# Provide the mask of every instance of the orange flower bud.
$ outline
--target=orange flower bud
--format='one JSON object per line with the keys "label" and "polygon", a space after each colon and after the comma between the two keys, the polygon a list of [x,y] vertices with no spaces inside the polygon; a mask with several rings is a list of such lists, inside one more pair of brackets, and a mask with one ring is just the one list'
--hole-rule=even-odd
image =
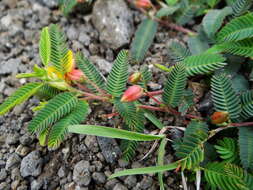
{"label": "orange flower bud", "polygon": [[211,117],[211,120],[212,124],[220,124],[227,121],[228,120],[228,116],[229,116],[228,112],[214,112]]}
{"label": "orange flower bud", "polygon": [[142,8],[146,9],[151,8],[152,4],[151,4],[150,0],[135,0],[135,3],[136,7],[141,8]]}
{"label": "orange flower bud", "polygon": [[80,81],[84,80],[84,75],[82,71],[77,69],[73,69],[73,70],[67,73],[66,75],[67,79],[71,80],[72,81]]}
{"label": "orange flower bud", "polygon": [[124,93],[121,99],[122,102],[130,102],[134,101],[138,99],[143,95],[143,91],[142,87],[138,85],[134,85],[134,86],[129,87]]}
{"label": "orange flower bud", "polygon": [[128,79],[130,83],[134,84],[138,83],[141,79],[142,75],[140,72],[136,72],[131,75],[130,76]]}

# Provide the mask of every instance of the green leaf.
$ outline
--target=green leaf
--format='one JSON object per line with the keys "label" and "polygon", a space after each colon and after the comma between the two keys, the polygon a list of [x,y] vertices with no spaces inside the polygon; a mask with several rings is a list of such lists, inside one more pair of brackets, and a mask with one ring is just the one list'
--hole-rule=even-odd
{"label": "green leaf", "polygon": [[153,41],[157,30],[158,24],[156,21],[150,19],[146,19],[142,21],[142,22],[138,27],[137,32],[136,30],[135,36],[131,45],[131,49],[130,50],[131,54],[131,58],[132,58],[134,62],[138,62],[138,63],[142,61],[147,51],[151,45]]}
{"label": "green leaf", "polygon": [[0,106],[0,115],[2,115],[4,114],[14,107],[14,106],[18,105],[22,103],[28,99],[32,96],[41,88],[43,84],[41,83],[29,83],[25,85],[16,90],[13,94],[4,101]]}
{"label": "green leaf", "polygon": [[231,121],[236,121],[236,119],[238,119],[241,112],[241,107],[239,97],[237,96],[235,91],[232,86],[231,81],[225,74],[220,74],[218,75],[214,75],[211,81],[211,88],[212,98],[214,105],[216,111],[221,111],[228,112],[229,114],[229,118],[233,120]]}
{"label": "green leaf", "polygon": [[57,89],[52,87],[47,84],[44,84],[41,88],[40,87],[36,93],[36,96],[40,97],[39,98],[48,100],[53,98],[54,97],[61,92],[60,91],[60,90]]}
{"label": "green leaf", "polygon": [[78,102],[78,100],[74,94],[73,96],[73,93],[66,92],[60,94],[56,96],[47,103],[44,108],[42,108],[29,124],[28,126],[28,130],[33,133],[36,132],[39,134],[43,131],[48,127],[53,124],[64,116],[72,111],[76,106]]}
{"label": "green leaf", "polygon": [[157,13],[156,16],[159,18],[171,15],[175,13],[180,7],[177,5],[176,6],[172,6],[166,7],[161,8]]}
{"label": "green leaf", "polygon": [[239,41],[244,39],[253,37],[253,14],[251,13],[249,13],[245,15],[234,19],[227,24],[222,29],[217,35],[217,39],[219,43],[235,41]]}
{"label": "green leaf", "polygon": [[253,169],[253,148],[252,150],[253,144],[253,130],[252,126],[248,126],[250,127],[240,127],[239,130],[239,139],[238,143],[239,143],[240,156],[241,162],[244,168],[247,169]]}
{"label": "green leaf", "polygon": [[72,133],[75,133],[88,135],[92,135],[105,137],[123,139],[127,140],[142,141],[151,141],[164,138],[164,135],[151,135],[134,132],[129,131],[125,130],[108,127],[92,125],[72,125],[68,126],[68,131]]}
{"label": "green leaf", "polygon": [[[105,81],[102,75],[101,74],[93,64],[85,57],[84,57],[82,53],[78,53],[76,56],[76,63],[79,69],[82,70],[82,71],[88,79],[96,84],[99,88],[104,89],[105,89]],[[90,88],[94,91],[97,92],[95,88],[91,86],[87,86]]]}
{"label": "green leaf", "polygon": [[221,140],[218,140],[217,145],[214,146],[221,159],[222,159],[226,162],[233,163],[238,163],[239,157],[239,152],[236,140],[232,138],[228,138],[226,137]]}
{"label": "green leaf", "polygon": [[157,127],[160,129],[164,128],[165,127],[159,119],[149,111],[145,111],[144,114],[145,117]]}
{"label": "green leaf", "polygon": [[44,27],[41,32],[39,46],[39,51],[42,62],[44,66],[47,66],[50,60],[51,49],[51,45],[49,31],[48,27]]}
{"label": "green leaf", "polygon": [[57,25],[53,24],[51,24],[49,28],[50,40],[51,46],[50,63],[54,66],[57,71],[61,73],[65,73],[64,69],[65,61],[66,61],[65,59],[68,54],[68,50],[66,42],[66,38],[64,34]]}
{"label": "green leaf", "polygon": [[109,177],[109,179],[116,178],[114,177],[119,177],[129,175],[136,175],[145,174],[156,173],[168,171],[176,169],[178,167],[178,163],[176,162],[170,164],[161,166],[147,167],[143,168],[129,169],[117,172]]}
{"label": "green leaf", "polygon": [[89,110],[89,104],[86,102],[79,100],[77,105],[74,109],[74,110],[54,124],[50,131],[50,133],[48,139],[48,146],[51,147],[58,147],[60,144],[64,139],[68,132],[68,126],[70,125],[79,124],[85,120],[88,114]]}
{"label": "green leaf", "polygon": [[78,3],[78,1],[76,0],[58,0],[59,2],[60,8],[64,15],[67,16],[68,16],[69,12],[70,14],[71,12]]}
{"label": "green leaf", "polygon": [[202,23],[203,27],[205,32],[209,38],[213,38],[214,37],[216,33],[222,25],[224,20],[226,16],[230,15],[232,12],[232,11],[231,7],[226,7],[222,9],[215,9],[208,11],[208,12],[204,17]]}
{"label": "green leaf", "polygon": [[205,174],[205,178],[210,185],[214,188],[218,188],[222,190],[252,190],[253,182],[253,176],[248,173],[241,168],[235,165],[227,163],[217,163],[216,162],[208,164],[204,170]]}
{"label": "green leaf", "polygon": [[204,54],[190,56],[185,59],[182,63],[184,64],[188,76],[193,76],[199,74],[207,74],[214,71],[219,69],[225,66],[226,65],[224,57],[218,54],[212,54],[202,53]]}
{"label": "green leaf", "polygon": [[193,36],[188,39],[188,46],[190,50],[191,54],[196,55],[203,53],[205,50],[209,48],[209,46],[207,40],[203,40],[200,35],[196,36]]}
{"label": "green leaf", "polygon": [[246,120],[252,117],[253,115],[253,91],[247,91],[245,92],[241,95],[241,97],[242,111],[240,115],[240,117],[244,120]]}
{"label": "green leaf", "polygon": [[252,4],[252,0],[237,0],[232,4],[233,14],[233,15],[237,17],[242,15],[247,12],[250,8]]}
{"label": "green leaf", "polygon": [[117,97],[121,96],[123,92],[126,88],[126,84],[128,79],[128,70],[129,60],[128,53],[126,50],[122,50],[118,55],[113,65],[112,69],[109,74],[107,82],[107,86],[106,88],[108,93],[109,93],[113,96]]}
{"label": "green leaf", "polygon": [[173,107],[174,107],[178,106],[183,96],[184,91],[186,84],[186,71],[184,65],[181,64],[177,64],[170,73],[164,88],[163,96],[162,96],[164,103]]}
{"label": "green leaf", "polygon": [[[165,149],[167,142],[165,138],[163,139],[162,140],[160,144],[158,152],[158,156],[157,165],[159,166],[163,166],[164,164]],[[163,177],[163,173],[161,172],[158,173],[158,178],[160,186],[160,190],[165,190],[164,186]]]}
{"label": "green leaf", "polygon": [[190,51],[185,47],[185,45],[180,42],[176,40],[174,40],[170,41],[167,45],[168,49],[168,53],[171,59],[176,62],[180,62],[184,60],[187,57],[191,55]]}

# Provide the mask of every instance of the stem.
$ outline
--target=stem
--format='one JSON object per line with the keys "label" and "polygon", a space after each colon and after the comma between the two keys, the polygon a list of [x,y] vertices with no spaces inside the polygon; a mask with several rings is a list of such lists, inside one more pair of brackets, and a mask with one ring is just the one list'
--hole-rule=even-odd
{"label": "stem", "polygon": [[104,101],[108,101],[108,99],[103,97],[98,96],[94,94],[86,92],[82,92],[83,95],[86,96],[87,96],[87,98],[96,100],[100,100],[106,102]]}
{"label": "stem", "polygon": [[148,92],[147,91],[148,95],[153,96],[161,95],[163,92],[163,90],[157,90],[159,91]]}
{"label": "stem", "polygon": [[110,118],[109,119],[115,116],[118,116],[120,114],[116,112],[117,113],[106,114],[102,115],[102,117],[106,118]]}
{"label": "stem", "polygon": [[229,124],[229,126],[238,127],[248,126],[252,126],[253,128],[253,122],[245,122],[243,123],[233,123]]}
{"label": "stem", "polygon": [[153,106],[145,105],[139,105],[138,107],[142,109],[145,109],[155,111],[160,111],[165,112],[167,111],[163,108]]}
{"label": "stem", "polygon": [[161,105],[163,103],[161,102],[157,99],[151,95],[149,94],[151,93],[147,92],[144,94],[150,97],[149,98],[153,99],[157,104]]}

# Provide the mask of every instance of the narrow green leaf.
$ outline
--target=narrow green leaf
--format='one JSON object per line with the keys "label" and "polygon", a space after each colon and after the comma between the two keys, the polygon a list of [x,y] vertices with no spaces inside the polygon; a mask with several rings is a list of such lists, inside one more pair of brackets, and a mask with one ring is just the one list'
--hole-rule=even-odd
{"label": "narrow green leaf", "polygon": [[164,138],[164,135],[151,135],[134,132],[129,131],[125,130],[107,127],[102,126],[90,125],[71,125],[68,127],[68,131],[72,133],[76,133],[80,134],[91,135],[107,137],[112,138],[116,138],[129,140],[142,141],[151,141]]}
{"label": "narrow green leaf", "polygon": [[22,103],[28,99],[36,93],[38,89],[42,87],[43,83],[29,83],[21,87],[17,90],[9,97],[0,105],[0,115],[2,115],[9,111],[12,108],[17,105]]}
{"label": "narrow green leaf", "polygon": [[[167,142],[165,138],[161,141],[158,151],[158,158],[157,165],[159,166],[163,166],[164,164],[165,149]],[[158,178],[160,186],[160,190],[164,190],[165,189],[164,186],[163,177],[163,173],[161,172],[158,173]]]}
{"label": "narrow green leaf", "polygon": [[145,174],[156,173],[168,171],[176,169],[178,166],[178,162],[173,162],[175,163],[167,164],[169,165],[159,166],[147,167],[143,168],[129,169],[118,172],[117,172],[109,177],[109,179],[116,178],[114,177],[119,177],[129,175],[136,175]]}
{"label": "narrow green leaf", "polygon": [[137,31],[136,31],[134,39],[132,43],[130,53],[131,51],[131,57],[133,60],[134,61],[139,63],[140,62],[143,60],[146,53],[148,49],[151,45],[155,36],[157,30],[158,24],[156,21],[150,19],[146,19],[142,21],[142,22],[138,27]]}
{"label": "narrow green leaf", "polygon": [[42,62],[44,66],[47,66],[50,60],[51,49],[51,45],[49,31],[48,27],[44,27],[41,32],[40,40],[39,45],[39,51]]}
{"label": "narrow green leaf", "polygon": [[145,111],[144,116],[157,127],[160,129],[164,128],[164,126],[160,120],[155,117],[157,116],[154,116],[151,112],[147,111]]}

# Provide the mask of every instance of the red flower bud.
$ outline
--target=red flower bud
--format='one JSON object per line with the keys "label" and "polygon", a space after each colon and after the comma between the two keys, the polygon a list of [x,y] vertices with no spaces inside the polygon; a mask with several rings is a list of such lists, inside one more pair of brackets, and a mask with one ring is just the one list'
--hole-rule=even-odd
{"label": "red flower bud", "polygon": [[228,116],[229,116],[228,112],[214,112],[211,117],[211,122],[214,124],[220,124],[227,121],[228,120]]}
{"label": "red flower bud", "polygon": [[72,81],[80,81],[84,80],[84,75],[82,71],[77,69],[73,69],[73,70],[69,72],[66,74],[68,79]]}
{"label": "red flower bud", "polygon": [[142,75],[140,72],[136,72],[131,75],[130,76],[128,79],[130,83],[134,84],[138,83],[141,79]]}
{"label": "red flower bud", "polygon": [[151,8],[152,4],[151,4],[150,0],[135,0],[135,3],[136,7],[141,8],[142,8],[146,9]]}
{"label": "red flower bud", "polygon": [[129,87],[124,93],[121,99],[122,102],[130,102],[134,101],[138,99],[143,95],[143,91],[142,87],[138,85],[134,85],[134,86]]}

